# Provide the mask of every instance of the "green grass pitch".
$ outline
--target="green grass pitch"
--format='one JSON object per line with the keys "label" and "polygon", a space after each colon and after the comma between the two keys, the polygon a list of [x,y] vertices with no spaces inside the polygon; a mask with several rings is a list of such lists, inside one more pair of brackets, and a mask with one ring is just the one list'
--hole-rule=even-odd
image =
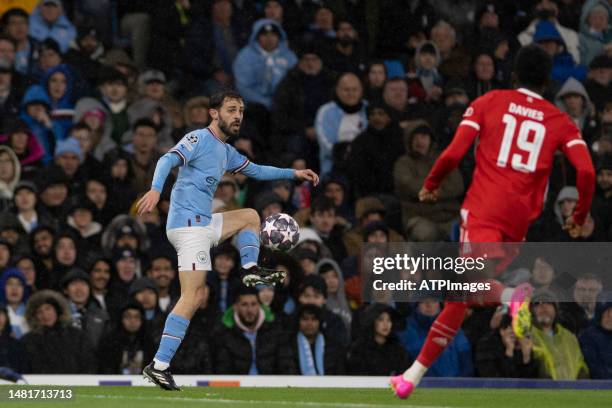
{"label": "green grass pitch", "polygon": [[105,408],[109,407],[132,408],[176,408],[180,407],[231,408],[259,407],[266,408],[290,407],[303,408],[379,408],[393,406],[439,408],[467,407],[471,408],[488,407],[497,408],[516,407],[520,408],[601,407],[612,407],[612,391],[555,390],[477,389],[420,389],[408,400],[402,401],[394,397],[390,390],[378,389],[247,388],[186,387],[180,392],[167,392],[151,387],[74,387],[75,399],[70,401],[6,401],[7,388],[12,386],[1,386],[0,390],[2,395],[1,405],[7,408],[28,407]]}

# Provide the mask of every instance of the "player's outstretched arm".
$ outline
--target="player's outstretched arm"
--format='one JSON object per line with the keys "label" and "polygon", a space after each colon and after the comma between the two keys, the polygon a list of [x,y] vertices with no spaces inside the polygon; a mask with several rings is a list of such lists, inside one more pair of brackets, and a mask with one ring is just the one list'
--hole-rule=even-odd
{"label": "player's outstretched arm", "polygon": [[311,181],[314,185],[318,185],[319,178],[317,174],[310,169],[302,170],[297,170],[289,168],[280,168],[271,166],[259,165],[249,162],[245,166],[241,166],[239,170],[241,173],[251,178],[258,180],[294,179],[302,179]]}
{"label": "player's outstretched arm", "polygon": [[319,177],[315,172],[310,169],[306,169],[304,170],[295,170],[294,173],[294,177],[299,180],[306,180],[312,182],[314,186],[317,186],[319,182]]}
{"label": "player's outstretched arm", "polygon": [[[566,143],[563,148],[564,153],[576,171],[576,187],[578,191],[578,201],[572,215],[568,220],[569,224],[574,224],[578,227],[583,225],[588,215],[595,189],[595,184],[596,176],[591,157],[585,142],[581,139],[575,139]],[[571,232],[574,228],[566,222],[566,229]]]}
{"label": "player's outstretched arm", "polygon": [[165,154],[158,160],[154,174],[151,189],[141,198],[137,204],[137,210],[139,215],[153,211],[159,202],[161,192],[167,177],[171,170],[182,163],[182,160],[177,153],[169,152]]}

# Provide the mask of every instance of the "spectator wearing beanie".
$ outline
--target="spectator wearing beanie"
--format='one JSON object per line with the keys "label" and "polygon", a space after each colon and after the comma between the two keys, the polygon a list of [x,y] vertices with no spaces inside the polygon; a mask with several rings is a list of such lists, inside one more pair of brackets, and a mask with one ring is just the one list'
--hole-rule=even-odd
{"label": "spectator wearing beanie", "polygon": [[130,286],[128,294],[130,298],[139,302],[142,306],[145,312],[144,317],[149,331],[153,332],[163,328],[165,317],[159,306],[159,293],[156,285],[154,281],[147,277],[142,277],[133,281]]}
{"label": "spectator wearing beanie", "polygon": [[66,62],[75,67],[83,76],[86,81],[91,85],[95,85],[97,72],[102,65],[100,61],[105,51],[99,32],[94,26],[86,24],[82,26],[78,27],[76,40],[70,44],[70,48],[65,55]]}
{"label": "spectator wearing beanie", "polygon": [[154,346],[145,326],[144,311],[140,303],[133,301],[129,301],[121,305],[117,312],[117,323],[114,329],[101,340],[97,355],[99,363],[98,372],[102,374],[114,374],[133,375],[140,374],[146,363],[154,356]]}
{"label": "spectator wearing beanie", "polygon": [[306,304],[300,307],[296,314],[297,324],[297,331],[291,344],[293,357],[301,375],[341,375],[345,374],[345,359],[346,351],[344,347],[340,346],[334,338],[322,332],[322,309],[315,305]]}
{"label": "spectator wearing beanie", "polygon": [[54,164],[61,170],[68,180],[71,191],[78,191],[82,186],[87,176],[81,169],[81,165],[83,157],[79,142],[75,139],[71,137],[57,143],[54,158]]}
{"label": "spectator wearing beanie", "polygon": [[579,336],[580,346],[586,362],[589,368],[590,377],[593,379],[612,379],[612,301],[598,303],[596,307],[595,323],[588,328]]}
{"label": "spectator wearing beanie", "polygon": [[351,144],[351,151],[348,162],[348,171],[350,184],[358,198],[368,195],[381,194],[391,194],[393,190],[393,164],[402,153],[402,131],[397,121],[393,120],[391,109],[383,103],[376,102],[369,105],[367,109],[368,115],[368,127]]}
{"label": "spectator wearing beanie", "polygon": [[401,373],[410,362],[394,331],[392,317],[395,311],[391,307],[381,304],[372,304],[364,310],[359,331],[349,349],[347,363],[347,373],[353,375],[375,375],[386,376]]}
{"label": "spectator wearing beanie", "polygon": [[42,209],[57,223],[57,220],[64,220],[67,213],[68,208],[70,188],[69,179],[59,167],[55,166],[49,166],[37,179],[39,194]]}
{"label": "spectator wearing beanie", "polygon": [[403,222],[410,240],[421,241],[435,241],[443,238],[449,234],[452,223],[456,220],[459,210],[461,197],[464,191],[462,178],[458,170],[454,170],[445,181],[441,190],[441,195],[436,203],[421,203],[418,198],[419,190],[423,184],[436,159],[434,134],[430,126],[423,122],[406,133],[404,139],[404,145],[406,153],[395,162],[393,171],[395,191],[401,201]]}
{"label": "spectator wearing beanie", "polygon": [[138,278],[136,256],[135,252],[128,246],[118,247],[113,254],[113,264],[116,275],[112,278],[111,285],[109,290],[112,295],[112,306],[109,305],[109,310],[111,310],[111,316],[117,311],[117,307],[120,307],[124,300],[129,297],[129,291],[132,284]]}
{"label": "spectator wearing beanie", "polygon": [[79,268],[73,268],[62,278],[61,285],[63,292],[69,303],[72,319],[73,326],[82,330],[86,335],[93,348],[97,349],[100,339],[108,331],[110,324],[110,319],[108,313],[100,307],[93,299],[91,295],[90,277],[85,271]]}
{"label": "spectator wearing beanie", "polygon": [[61,294],[51,290],[43,290],[36,293],[30,298],[26,310],[26,318],[31,329],[22,339],[26,353],[28,357],[29,372],[33,374],[92,374],[96,372],[96,360],[93,348],[85,332],[72,326],[71,315],[68,304]]}

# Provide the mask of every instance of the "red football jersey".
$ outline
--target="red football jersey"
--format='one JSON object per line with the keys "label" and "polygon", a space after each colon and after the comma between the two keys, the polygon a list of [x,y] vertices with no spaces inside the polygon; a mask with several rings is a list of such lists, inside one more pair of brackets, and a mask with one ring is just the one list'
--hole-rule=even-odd
{"label": "red football jersey", "polygon": [[592,173],[592,178],[584,177],[576,183],[580,194],[580,201],[575,211],[575,217],[580,225],[589,209],[594,187],[594,171],[588,150],[579,130],[567,115],[536,93],[523,88],[516,90],[498,90],[489,92],[476,100],[469,106],[464,115],[453,141],[437,161],[425,183],[426,189],[435,190],[445,175],[455,167],[477,137],[475,157],[476,161],[472,182],[467,192],[463,207],[482,224],[501,229],[508,236],[520,240],[524,237],[531,222],[535,220],[541,212],[555,152],[560,149],[578,170],[583,169],[579,174]]}

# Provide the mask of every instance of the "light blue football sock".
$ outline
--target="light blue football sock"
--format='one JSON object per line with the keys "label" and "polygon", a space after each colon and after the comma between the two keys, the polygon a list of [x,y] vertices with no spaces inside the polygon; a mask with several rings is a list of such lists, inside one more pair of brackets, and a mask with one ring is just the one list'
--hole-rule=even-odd
{"label": "light blue football sock", "polygon": [[159,347],[154,359],[154,368],[160,370],[164,370],[169,367],[171,361],[179,347],[184,337],[190,322],[190,320],[175,314],[170,313],[167,318]]}
{"label": "light blue football sock", "polygon": [[240,255],[241,266],[246,269],[257,265],[260,247],[260,242],[258,234],[256,232],[249,230],[243,230],[237,234],[236,240]]}

